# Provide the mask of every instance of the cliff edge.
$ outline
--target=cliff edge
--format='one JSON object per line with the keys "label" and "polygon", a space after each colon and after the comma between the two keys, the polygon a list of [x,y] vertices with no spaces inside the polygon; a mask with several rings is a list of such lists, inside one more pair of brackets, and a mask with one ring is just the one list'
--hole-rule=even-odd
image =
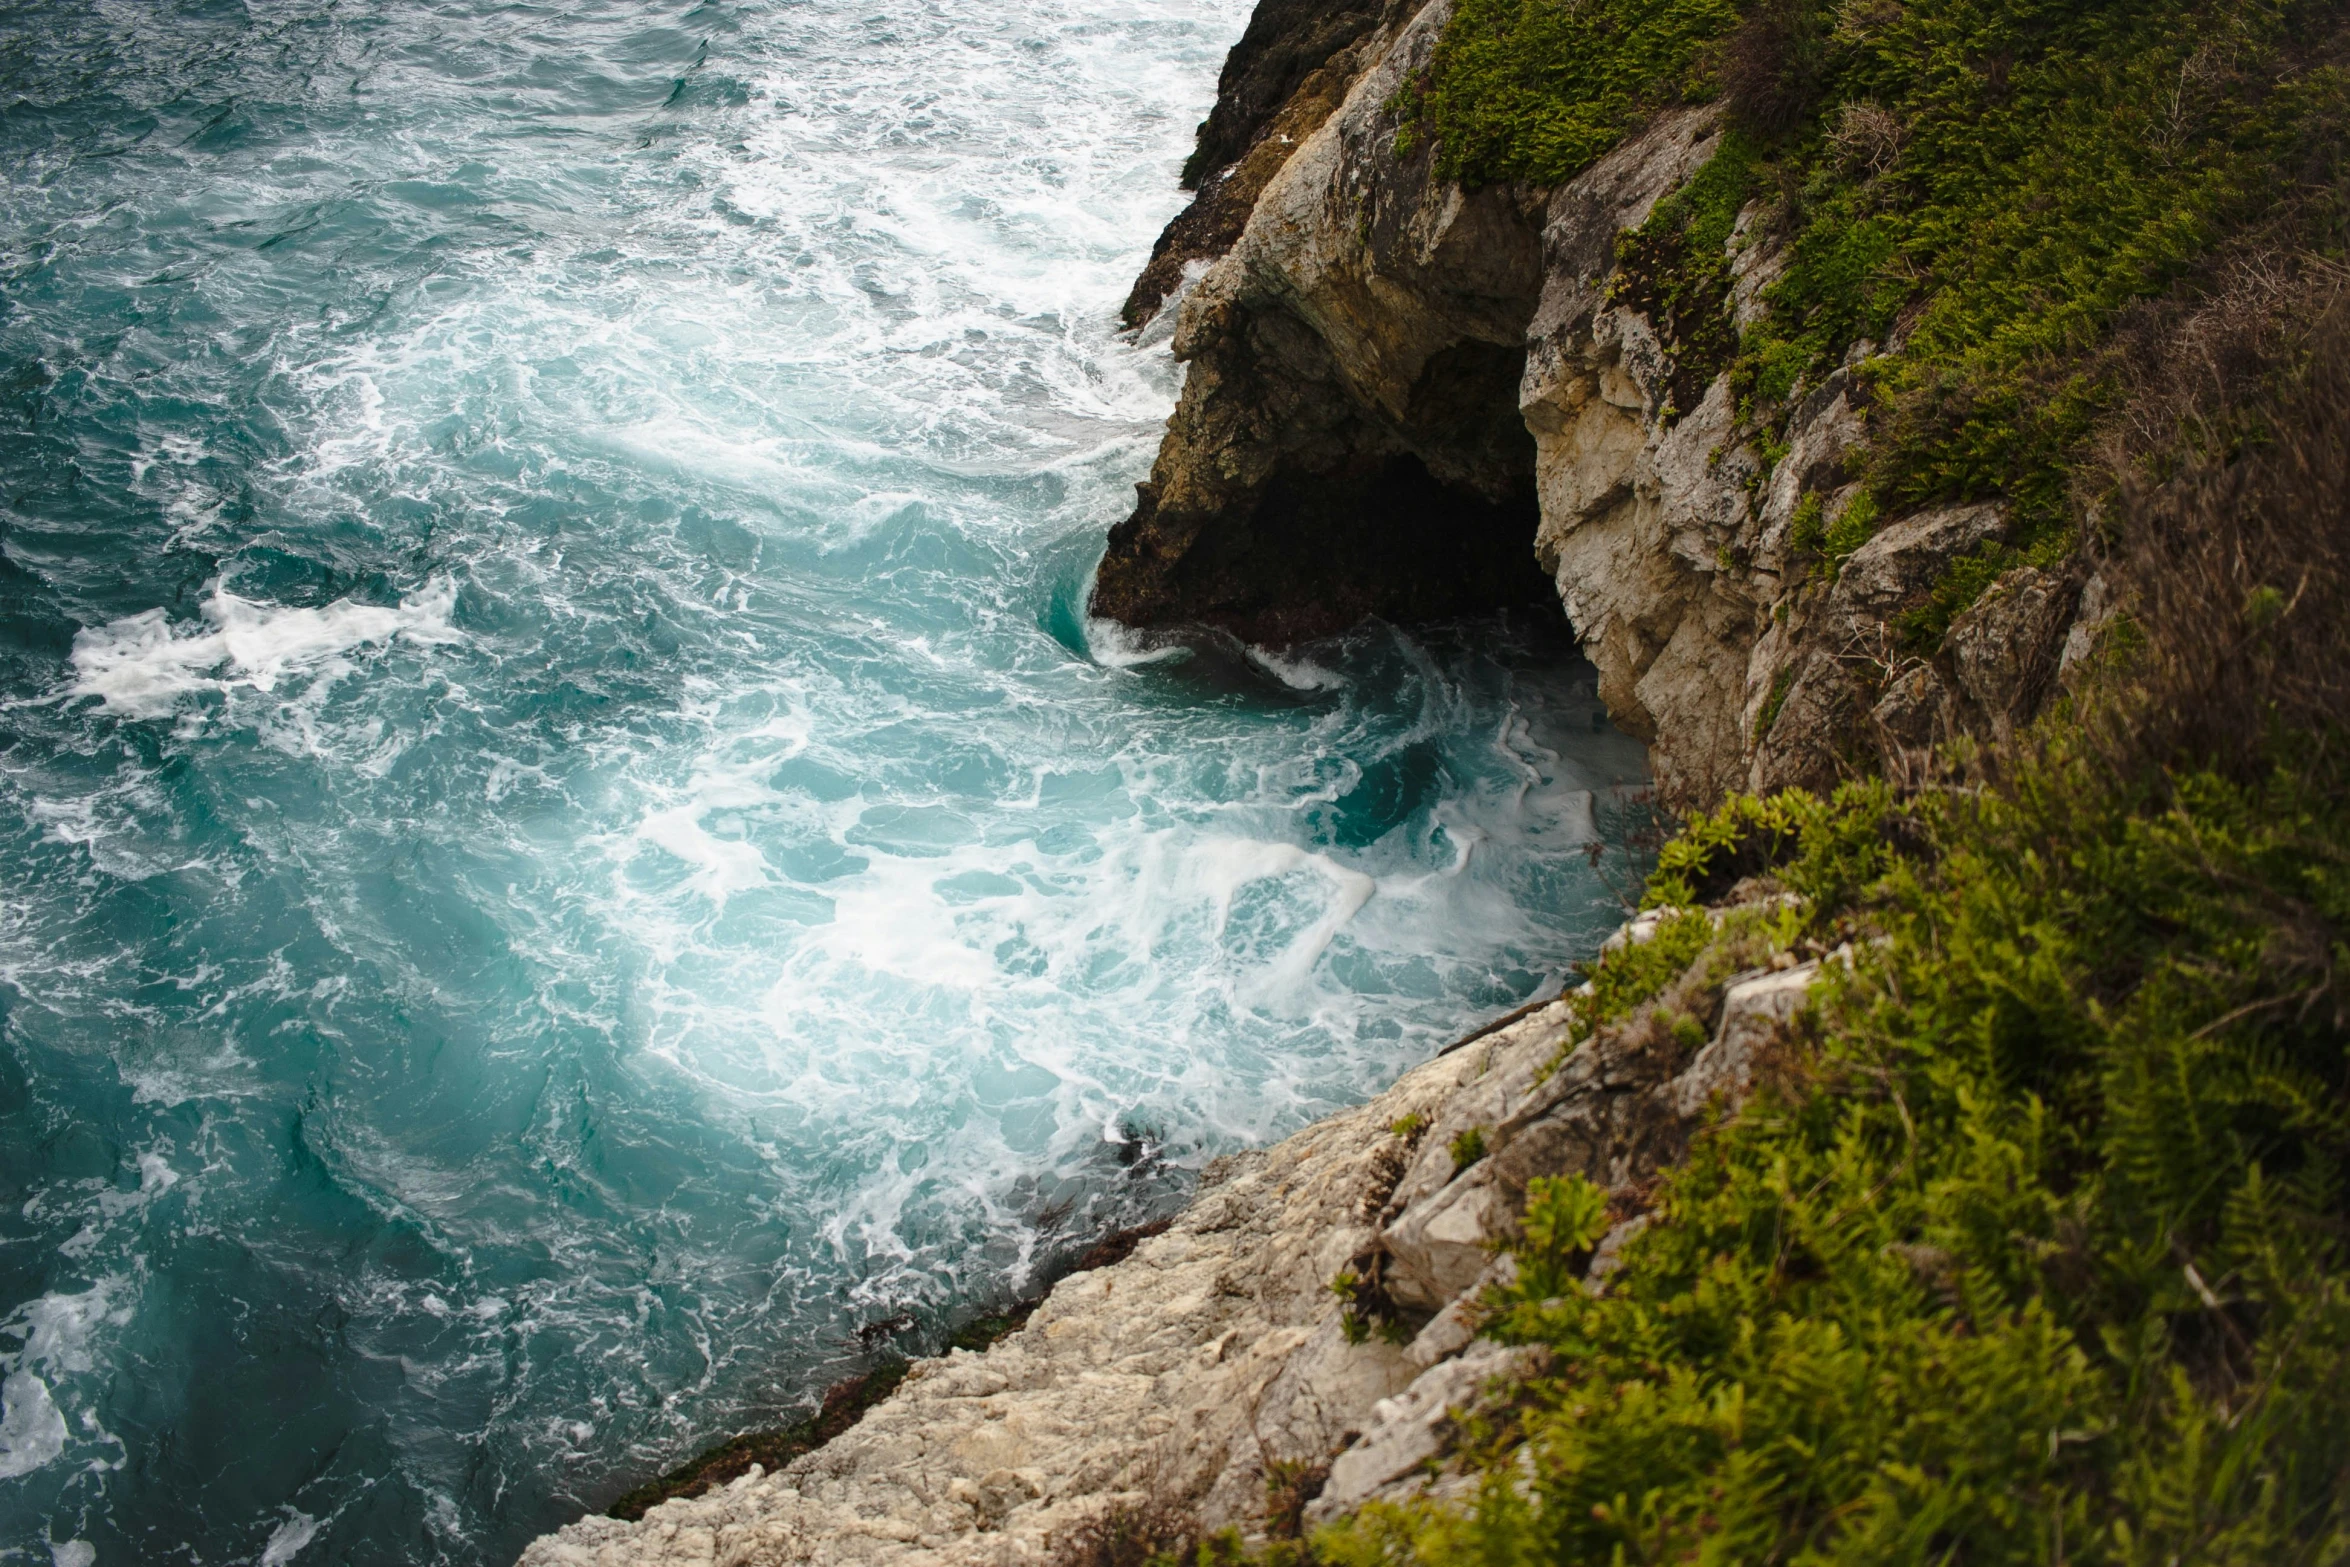
{"label": "cliff edge", "polygon": [[1094,613],[1168,638],[1220,634],[1275,647],[1337,633],[1369,615],[1409,623],[1533,603],[1564,607],[1618,725],[1649,743],[1661,791],[1675,805],[1706,805],[1735,789],[1827,785],[1844,776],[1909,773],[1939,741],[2010,730],[2039,711],[2106,612],[2102,586],[2079,553],[2030,549],[2004,498],[1883,501],[1862,481],[1883,393],[1916,314],[1872,338],[1863,326],[1774,398],[1759,396],[1737,346],[1769,313],[1798,241],[1784,196],[1753,177],[1754,147],[1721,105],[1659,105],[1564,180],[1449,178],[1423,103],[1455,14],[1450,0],[1403,13],[1342,10],[1347,38],[1285,109],[1296,146],[1260,139],[1240,164],[1254,200],[1226,249],[1181,218],[1166,241],[1204,271],[1176,305],[1175,353],[1190,366],[1180,402],[1133,514],[1112,530],[1093,596]]}

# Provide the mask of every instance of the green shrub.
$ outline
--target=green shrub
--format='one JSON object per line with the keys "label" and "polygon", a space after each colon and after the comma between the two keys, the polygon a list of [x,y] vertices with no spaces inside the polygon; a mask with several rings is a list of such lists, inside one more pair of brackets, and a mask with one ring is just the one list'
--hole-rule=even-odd
{"label": "green shrub", "polygon": [[[1661,850],[1646,891],[1644,908],[1684,907],[1719,900],[1740,880],[1768,875],[1799,896],[1826,905],[1842,904],[1890,865],[1888,834],[1896,816],[1891,794],[1881,782],[1843,784],[1826,800],[1802,790],[1788,790],[1772,796],[1734,795],[1712,812],[1693,819]],[[1679,939],[1694,942],[1694,930]]]}
{"label": "green shrub", "polygon": [[1588,0],[1572,6],[1549,0],[1461,0],[1442,38],[1417,125],[1437,135],[1439,168],[1449,176],[1480,180],[1515,178],[1554,181],[1573,175],[1613,147],[1647,110],[1709,91],[1705,48],[1737,23],[1733,0]]}
{"label": "green shrub", "polygon": [[1519,1243],[1513,1248],[1519,1264],[1517,1289],[1521,1298],[1540,1301],[1561,1294],[1576,1286],[1572,1263],[1595,1246],[1609,1228],[1607,1193],[1588,1179],[1574,1174],[1557,1177],[1534,1177],[1529,1184]]}
{"label": "green shrub", "polygon": [[1485,1157],[1487,1151],[1483,1128],[1471,1126],[1456,1134],[1450,1143],[1449,1150],[1455,1173],[1467,1168]]}
{"label": "green shrub", "polygon": [[[1558,1371],[1532,1389],[1523,1467],[1502,1455],[1473,1509],[1375,1509],[1316,1542],[1329,1562],[1475,1563],[1632,1560],[2324,1562],[2350,1554],[2350,1035],[2350,788],[2350,768],[2298,771],[2290,744],[2254,783],[2202,772],[2129,783],[2059,746],[2001,794],[1926,797],[1901,808],[1904,844],[1844,906],[1885,937],[1848,976],[1823,980],[1818,1045],[1800,1081],[1764,1091],[1672,1173],[1604,1297],[1566,1287],[1569,1263],[1606,1222],[1596,1192],[1559,1182],[1531,1194],[1518,1285],[1495,1296],[1488,1334],[1550,1346]],[[1837,827],[1832,807],[1800,801],[1779,816],[1791,867]],[[1701,867],[1724,849],[1720,818],[1706,848],[1668,857]]]}
{"label": "green shrub", "polygon": [[2350,318],[2322,329],[2300,388],[2237,459],[2189,464],[2169,492],[2134,503],[2109,559],[2133,631],[2033,733],[1980,750],[1965,781],[1896,800],[1882,785],[1727,802],[1661,851],[1650,903],[1686,907],[1761,875],[1801,897],[1772,935],[1842,945],[1852,964],[1824,964],[1801,1029],[1732,1119],[1714,1121],[1651,1193],[1650,1218],[1600,1295],[1569,1285],[1605,1210],[1574,1184],[1532,1189],[1516,1284],[1486,1294],[1488,1335],[1549,1348],[1548,1368],[1463,1449],[1475,1500],[1371,1507],[1312,1542],[1332,1567],[1610,1562],[2312,1566],[2350,1562],[2350,677]]}

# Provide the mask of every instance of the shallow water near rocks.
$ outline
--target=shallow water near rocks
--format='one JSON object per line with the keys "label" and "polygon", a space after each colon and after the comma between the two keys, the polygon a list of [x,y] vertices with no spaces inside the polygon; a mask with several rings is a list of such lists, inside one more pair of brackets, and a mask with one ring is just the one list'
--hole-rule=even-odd
{"label": "shallow water near rocks", "polygon": [[514,5],[103,0],[0,10],[0,1562],[488,1563],[716,1438],[784,1419],[869,1352],[923,1348],[1110,1226],[1167,1210],[1202,1162],[1363,1098],[1466,1026],[1554,984],[1617,915],[1585,848],[1611,832],[1642,755],[1598,721],[1590,674],[1552,622],[1364,632],[1284,659],[1138,658],[1082,615],[1088,573],[1148,464],[1180,367],[1112,329],[1246,8],[1239,0]]}

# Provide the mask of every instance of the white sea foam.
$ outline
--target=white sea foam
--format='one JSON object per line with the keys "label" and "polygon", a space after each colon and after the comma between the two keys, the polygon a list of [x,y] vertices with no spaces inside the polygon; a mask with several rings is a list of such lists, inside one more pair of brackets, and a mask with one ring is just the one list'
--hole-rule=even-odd
{"label": "white sea foam", "polygon": [[[1127,669],[1159,663],[1182,661],[1192,656],[1192,650],[1176,640],[1090,615],[1083,621],[1087,650],[1096,662],[1113,669]],[[1089,581],[1086,591],[1087,601],[1091,599],[1091,585]]]}
{"label": "white sea foam", "polygon": [[[71,1434],[56,1395],[61,1380],[93,1370],[93,1338],[103,1326],[120,1326],[130,1321],[130,1308],[119,1299],[127,1292],[127,1280],[110,1275],[83,1293],[49,1292],[23,1305],[0,1326],[0,1337],[20,1340],[17,1351],[0,1355],[6,1378],[0,1382],[0,1480],[26,1475],[57,1461],[66,1452]],[[83,1422],[98,1436],[94,1419]]]}
{"label": "white sea foam", "polygon": [[311,1543],[319,1528],[319,1520],[301,1512],[288,1509],[287,1515],[269,1535],[259,1559],[259,1567],[282,1567],[291,1562]]}
{"label": "white sea foam", "polygon": [[37,1470],[63,1455],[67,1439],[66,1423],[43,1379],[28,1370],[11,1372],[0,1385],[0,1479],[14,1478]]}
{"label": "white sea foam", "polygon": [[332,681],[351,670],[343,655],[397,638],[428,645],[460,640],[449,621],[455,598],[454,582],[438,577],[392,608],[342,600],[320,608],[264,604],[243,598],[216,583],[202,606],[204,629],[172,626],[164,610],[154,609],[77,633],[72,648],[72,697],[96,697],[108,711],[135,718],[166,717],[190,694],[244,685],[268,694],[291,675]]}
{"label": "white sea foam", "polygon": [[1247,651],[1250,661],[1269,672],[1291,689],[1301,691],[1330,691],[1339,689],[1345,684],[1345,676],[1306,656],[1278,653],[1265,649],[1252,647]]}

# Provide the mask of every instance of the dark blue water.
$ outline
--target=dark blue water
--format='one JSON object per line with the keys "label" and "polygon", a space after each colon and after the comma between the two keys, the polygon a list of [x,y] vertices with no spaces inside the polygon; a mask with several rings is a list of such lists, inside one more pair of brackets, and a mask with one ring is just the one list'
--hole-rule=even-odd
{"label": "dark blue water", "polygon": [[1135,663],[1081,616],[1089,570],[1147,466],[1178,367],[1110,330],[1245,7],[1237,0],[702,4],[87,0],[0,7],[0,1562],[488,1562],[712,1439],[783,1417],[877,1343],[918,1348],[1107,1225],[1168,1207],[1200,1161],[1363,1097],[1460,1027],[1551,984],[1613,915],[1582,854],[1640,755],[1594,725],[1590,678],[1549,624],[1373,631],[1279,664]]}

